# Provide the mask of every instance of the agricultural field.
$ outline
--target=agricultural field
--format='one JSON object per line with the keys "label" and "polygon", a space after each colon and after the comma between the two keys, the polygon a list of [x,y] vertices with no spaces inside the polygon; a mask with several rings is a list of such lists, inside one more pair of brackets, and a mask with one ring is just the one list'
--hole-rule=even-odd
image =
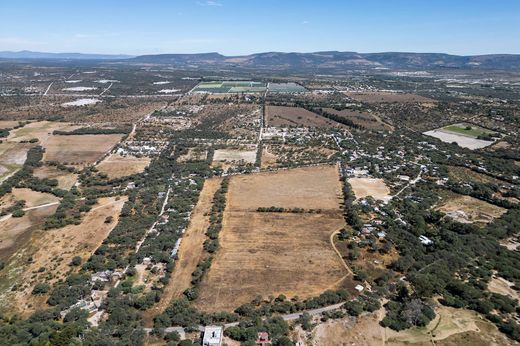
{"label": "agricultural field", "polygon": [[53,136],[49,139],[45,146],[46,150],[44,156],[44,160],[49,161],[55,161],[64,164],[81,166],[91,164],[102,158],[103,155],[109,151],[122,139],[123,135],[114,134],[108,135],[75,135]]}
{"label": "agricultural field", "polygon": [[71,131],[79,127],[69,123],[65,123],[48,121],[39,121],[30,123],[21,128],[17,129],[11,131],[7,141],[19,143],[25,141],[29,141],[33,139],[37,139],[39,145],[46,146],[51,137],[53,137],[52,133],[55,131]]}
{"label": "agricultural field", "polygon": [[305,109],[297,107],[275,106],[266,106],[266,112],[265,116],[266,122],[266,126],[281,127],[342,127],[342,125]]}
{"label": "agricultural field", "polygon": [[9,177],[21,168],[24,163],[26,159],[27,153],[31,145],[29,144],[18,143],[3,141],[5,142],[0,143],[0,183]]}
{"label": "agricultural field", "polygon": [[368,197],[372,197],[376,200],[380,200],[386,202],[391,198],[390,194],[390,190],[382,179],[370,178],[349,178],[348,181],[352,187],[355,195],[356,199],[362,199]]}
{"label": "agricultural field", "polygon": [[[282,294],[287,296],[304,298],[318,295],[325,290],[339,287],[349,275],[341,259],[331,245],[331,234],[345,225],[338,206],[342,195],[337,169],[334,165],[290,170],[274,173],[263,173],[246,176],[239,176],[231,178],[220,241],[221,245],[206,277],[201,284],[199,297],[195,304],[201,309],[209,311],[232,310],[242,304],[250,302],[259,295],[265,298]],[[275,206],[288,209],[297,208],[321,210],[315,213],[265,212],[257,212],[257,208]]]}
{"label": "agricultural field", "polygon": [[124,156],[116,153],[117,154],[111,154],[108,156],[96,166],[98,170],[102,173],[106,174],[110,179],[115,179],[143,172],[145,168],[149,165],[151,159],[147,157],[137,157],[129,155]]}
{"label": "agricultural field", "polygon": [[197,85],[191,92],[198,93],[252,93],[265,92],[266,88],[266,84],[261,82],[245,81],[215,81],[211,82],[202,82]]}
{"label": "agricultural field", "polygon": [[253,164],[256,159],[256,151],[253,145],[251,149],[246,148],[240,149],[221,149],[215,150],[213,158],[213,165],[217,166],[228,163],[248,164]]}
{"label": "agricultural field", "polygon": [[66,190],[70,190],[76,183],[78,178],[77,174],[62,170],[52,166],[43,165],[43,166],[36,168],[33,173],[34,176],[41,179],[56,179],[58,182],[58,188]]}

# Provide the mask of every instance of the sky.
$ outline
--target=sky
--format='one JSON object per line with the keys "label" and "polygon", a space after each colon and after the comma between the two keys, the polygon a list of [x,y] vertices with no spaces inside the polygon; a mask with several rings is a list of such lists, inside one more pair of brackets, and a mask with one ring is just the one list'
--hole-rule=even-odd
{"label": "sky", "polygon": [[45,52],[71,52],[138,55],[143,54],[217,52],[227,55],[241,55],[268,51],[307,52],[331,50],[365,52],[404,51],[409,52],[437,52],[464,55],[503,53],[520,53],[520,0],[214,0],[0,0],[0,50],[29,50]]}

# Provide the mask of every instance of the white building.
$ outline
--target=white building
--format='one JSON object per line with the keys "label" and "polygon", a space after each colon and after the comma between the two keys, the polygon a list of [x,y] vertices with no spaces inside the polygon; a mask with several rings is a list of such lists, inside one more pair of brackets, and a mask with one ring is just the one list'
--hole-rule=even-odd
{"label": "white building", "polygon": [[222,337],[223,331],[222,327],[218,326],[206,326],[204,330],[203,342],[202,345],[205,346],[220,346],[222,342]]}

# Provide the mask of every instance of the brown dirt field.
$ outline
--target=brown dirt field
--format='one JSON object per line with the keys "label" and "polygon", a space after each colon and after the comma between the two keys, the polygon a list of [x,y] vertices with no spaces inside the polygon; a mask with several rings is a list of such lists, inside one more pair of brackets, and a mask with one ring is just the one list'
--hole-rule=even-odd
{"label": "brown dirt field", "polygon": [[45,178],[54,179],[58,180],[58,186],[60,189],[69,190],[74,186],[78,178],[78,174],[70,173],[63,171],[51,166],[43,166],[35,169],[33,173],[34,176],[41,179]]}
{"label": "brown dirt field", "polygon": [[[207,274],[200,287],[200,294],[194,305],[204,311],[231,311],[242,304],[251,302],[258,295],[265,298],[282,294],[291,297],[305,298],[318,295],[326,290],[339,287],[348,275],[348,271],[331,244],[330,235],[345,225],[339,206],[341,191],[337,169],[333,166],[325,166],[232,177],[229,186],[228,201],[224,215],[223,226],[219,239],[220,247]],[[273,205],[288,208],[323,209],[323,214],[269,213],[254,212],[259,207]]]}
{"label": "brown dirt field", "polygon": [[8,216],[0,217],[0,259],[5,260],[15,253],[19,248],[23,247],[30,238],[32,232],[40,228],[43,224],[45,218],[53,214],[59,205],[53,205],[47,207],[35,209],[26,212],[24,216],[20,218],[15,218]]}
{"label": "brown dirt field", "polygon": [[266,112],[265,116],[266,122],[266,126],[283,127],[293,126],[316,127],[344,127],[344,125],[338,123],[302,108],[296,107],[274,106],[266,106]]}
{"label": "brown dirt field", "polygon": [[36,138],[40,141],[37,143],[45,147],[50,138],[55,136],[51,135],[55,130],[70,131],[75,129],[79,127],[68,123],[45,121],[40,121],[28,124],[23,127],[10,132],[7,140],[12,142],[16,142],[25,141]]}
{"label": "brown dirt field", "polygon": [[22,167],[26,159],[28,150],[33,145],[29,144],[25,144],[9,142],[0,143],[0,183],[9,177]]}
{"label": "brown dirt field", "polygon": [[[64,277],[71,269],[69,264],[74,256],[81,256],[84,262],[102,242],[118,222],[119,214],[127,198],[123,197],[118,200],[114,197],[100,198],[98,204],[93,207],[91,211],[87,213],[80,225],[70,225],[63,228],[32,233],[31,249],[33,261],[29,264],[17,269],[16,280],[23,284],[24,289],[10,294],[11,308],[25,315],[29,314],[37,308],[43,308],[45,299],[31,295],[34,285],[39,282],[46,282],[53,284]],[[105,219],[111,215],[114,219],[112,223],[106,224]],[[43,272],[38,274],[38,269],[42,267],[47,269]]]}
{"label": "brown dirt field", "polygon": [[386,185],[383,179],[367,178],[350,178],[348,180],[352,187],[353,191],[355,195],[358,200],[366,197],[371,196],[375,199],[385,201],[389,200],[390,196],[390,189]]}
{"label": "brown dirt field", "polygon": [[515,284],[501,277],[493,276],[491,280],[488,285],[488,290],[491,292],[501,294],[520,301],[520,293],[513,289],[514,285]]}
{"label": "brown dirt field", "polygon": [[344,94],[353,99],[357,101],[371,103],[424,103],[428,104],[433,103],[437,102],[433,99],[421,96],[414,94],[404,93],[378,92],[345,92]]}
{"label": "brown dirt field", "polygon": [[359,112],[347,109],[339,111],[332,108],[325,108],[324,110],[328,112],[345,118],[350,120],[356,124],[363,127],[374,130],[379,131],[377,130],[393,131],[394,127],[384,122],[377,116],[373,114],[365,112]]}
{"label": "brown dirt field", "polygon": [[452,218],[459,222],[466,223],[488,223],[501,216],[508,210],[502,208],[469,196],[454,194],[450,194],[436,209],[448,215]]}
{"label": "brown dirt field", "polygon": [[183,238],[178,254],[178,259],[168,285],[165,288],[160,303],[155,306],[151,309],[145,312],[144,319],[147,325],[151,325],[154,316],[163,312],[169,305],[173,299],[181,297],[184,291],[191,286],[192,273],[204,254],[203,244],[206,239],[206,232],[209,225],[209,214],[215,192],[220,188],[222,178],[212,178],[206,180],[196,205],[192,213],[189,224]]}
{"label": "brown dirt field", "polygon": [[4,120],[0,120],[0,129],[3,129],[12,128],[18,125],[19,123],[19,121]]}
{"label": "brown dirt field", "polygon": [[25,200],[27,208],[38,206],[59,201],[59,198],[51,194],[38,192],[27,188],[13,188],[11,193],[15,200]]}
{"label": "brown dirt field", "polygon": [[151,161],[151,159],[147,157],[138,157],[127,155],[129,156],[122,156],[118,154],[111,154],[97,165],[98,170],[103,173],[107,174],[110,179],[114,179],[134,174],[143,172],[146,167],[148,166]]}
{"label": "brown dirt field", "polygon": [[51,161],[57,161],[61,163],[76,164],[90,164],[101,158],[104,154],[110,150],[120,141],[123,136],[118,134],[113,134],[109,135],[78,135],[56,136],[52,136],[49,140],[46,146],[46,151],[44,155],[44,160]]}
{"label": "brown dirt field", "polygon": [[231,179],[228,204],[231,210],[255,210],[259,207],[268,207],[272,206],[288,208],[321,209],[330,209],[339,210],[339,204],[342,199],[342,187],[339,179],[337,166],[325,165],[278,171],[274,173],[264,173],[236,176]]}
{"label": "brown dirt field", "polygon": [[274,154],[270,152],[268,148],[264,148],[262,152],[261,164],[261,168],[273,167],[276,166],[277,162],[277,156]]}

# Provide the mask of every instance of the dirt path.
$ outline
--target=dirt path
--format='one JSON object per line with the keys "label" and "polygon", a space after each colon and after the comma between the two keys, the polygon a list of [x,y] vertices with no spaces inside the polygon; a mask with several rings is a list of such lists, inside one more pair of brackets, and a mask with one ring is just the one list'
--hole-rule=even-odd
{"label": "dirt path", "polygon": [[169,305],[172,300],[181,296],[184,291],[191,286],[192,274],[203,254],[203,244],[206,239],[206,231],[209,225],[209,215],[212,205],[212,201],[215,193],[220,187],[222,178],[212,178],[206,180],[196,205],[194,209],[187,229],[183,237],[178,254],[179,259],[175,262],[175,267],[169,282],[164,291],[160,303],[155,306],[144,313],[145,326],[151,326],[153,323],[153,317],[163,312]]}

